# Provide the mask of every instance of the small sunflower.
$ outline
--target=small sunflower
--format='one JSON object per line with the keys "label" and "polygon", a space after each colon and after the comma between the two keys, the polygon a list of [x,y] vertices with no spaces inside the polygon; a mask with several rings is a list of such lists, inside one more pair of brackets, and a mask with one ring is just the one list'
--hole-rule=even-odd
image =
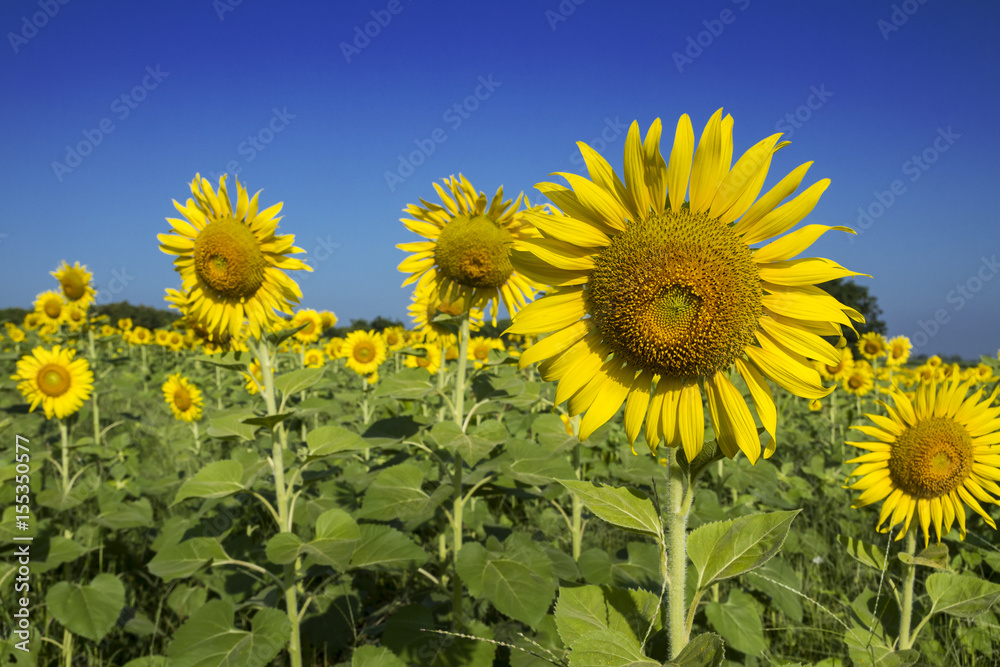
{"label": "small sunflower", "polygon": [[339,337],[331,337],[324,347],[324,351],[331,360],[335,360],[341,358],[341,350],[343,349],[344,339]]}
{"label": "small sunflower", "polygon": [[62,292],[67,302],[73,303],[85,309],[92,303],[96,295],[96,291],[91,284],[92,274],[87,271],[87,267],[75,262],[72,267],[65,261],[51,273],[60,283]]}
{"label": "small sunflower", "polygon": [[226,332],[236,338],[245,321],[249,323],[250,333],[256,338],[278,318],[275,311],[291,315],[291,306],[302,298],[298,284],[286,275],[287,270],[313,270],[302,261],[289,255],[305,251],[294,246],[294,235],[276,235],[282,202],[258,212],[258,193],[251,198],[238,180],[235,207],[230,200],[225,175],[220,178],[218,194],[207,180],[197,175],[190,186],[195,199],[188,199],[186,205],[173,204],[186,220],[167,218],[173,228],[171,233],[158,235],[161,251],[178,256],[174,263],[182,279],[182,290],[187,299],[183,309],[214,335]]}
{"label": "small sunflower", "polygon": [[821,399],[811,399],[808,404],[809,410],[814,412],[822,410],[822,403]]}
{"label": "small sunflower", "polygon": [[877,526],[883,532],[903,523],[897,541],[907,533],[915,515],[928,544],[932,525],[939,542],[957,520],[962,540],[966,534],[966,505],[995,529],[996,524],[979,503],[1000,504],[1000,407],[989,407],[1000,389],[996,389],[984,401],[982,388],[967,397],[971,383],[954,380],[921,382],[912,401],[899,391],[892,391],[894,407],[885,406],[888,416],[867,415],[874,425],[851,427],[875,439],[871,442],[851,442],[847,443],[870,452],[846,462],[859,465],[849,476],[861,478],[846,488],[862,491],[852,507],[862,507],[884,500]]}
{"label": "small sunflower", "polygon": [[[408,312],[416,330],[422,332],[428,342],[436,340],[449,341],[456,338],[451,329],[433,320],[440,315],[459,316],[467,309],[464,301],[449,302],[441,300],[439,293],[425,286],[418,285],[411,296],[411,303],[408,307]],[[469,320],[470,332],[478,331],[484,323],[483,312],[478,308],[474,307],[469,310]]]}
{"label": "small sunflower", "polygon": [[933,368],[937,368],[942,366],[943,361],[939,355],[933,355],[927,359],[926,364],[927,365]]}
{"label": "small sunflower", "polygon": [[177,353],[185,347],[185,339],[184,335],[177,331],[172,331],[168,333],[166,346],[171,350]]}
{"label": "small sunflower", "polygon": [[68,303],[62,293],[54,291],[47,291],[38,295],[33,305],[34,311],[40,318],[40,324],[43,325],[53,324],[57,326],[65,322],[67,318]]}
{"label": "small sunflower", "polygon": [[324,330],[336,326],[338,319],[336,315],[331,311],[323,310],[325,311],[319,311],[319,315],[321,320],[322,330]]}
{"label": "small sunflower", "polygon": [[710,118],[696,150],[689,116],[679,118],[668,165],[660,153],[661,121],[655,119],[643,142],[636,122],[631,125],[624,144],[624,183],[605,159],[584,143],[578,143],[591,178],[562,172],[570,187],[545,182],[537,186],[561,211],[525,214],[543,237],[517,241],[512,262],[525,276],[555,288],[515,315],[509,333],[530,334],[553,332],[523,353],[520,366],[538,362],[543,379],[559,381],[554,402],[567,401],[571,417],[585,412],[578,435],[583,441],[625,404],[625,432],[632,445],[645,422],[645,441],[654,452],[661,440],[670,446],[682,446],[689,461],[702,450],[706,419],[702,390],[708,395],[708,411],[720,449],[731,459],[741,451],[754,463],[762,453],[754,416],[731,378],[733,367],[746,384],[769,440],[764,455],[774,452],[777,414],[767,377],[794,394],[811,399],[828,395],[810,358],[837,365],[842,357],[823,337],[841,335],[841,328],[864,318],[817,287],[815,283],[858,274],[822,257],[794,259],[826,231],[850,229],[810,224],[758,248],[750,247],[789,231],[813,209],[830,180],[823,179],[783,205],[778,205],[797,189],[811,163],[801,165],[759,198],[774,151],[786,145],[777,133],[752,146],[731,168],[733,120],[719,110]]}
{"label": "small sunflower", "polygon": [[246,381],[245,388],[252,396],[258,394],[263,388],[264,379],[261,367],[258,360],[254,359],[248,366],[249,373],[241,373]]}
{"label": "small sunflower", "polygon": [[386,360],[386,347],[381,335],[373,331],[358,330],[348,334],[340,351],[340,356],[346,360],[347,367],[361,375],[367,375],[377,372],[378,366]]}
{"label": "small sunflower", "polygon": [[294,314],[288,326],[293,329],[305,325],[304,328],[294,334],[295,339],[304,342],[313,342],[317,341],[325,328],[322,318],[320,313],[313,309],[301,309]]}
{"label": "small sunflower", "polygon": [[515,241],[538,236],[520,209],[522,194],[512,206],[510,200],[504,201],[502,186],[489,203],[484,192],[479,192],[461,175],[443,180],[448,190],[435,183],[434,186],[444,206],[421,200],[423,206],[409,205],[403,210],[413,217],[400,219],[408,229],[428,240],[399,244],[396,248],[414,253],[399,265],[399,271],[411,274],[403,283],[404,287],[415,282],[435,293],[438,302],[461,303],[484,309],[490,303],[494,326],[497,320],[498,304],[501,300],[511,316],[529,302],[538,286],[515,269],[511,263],[510,250]]}
{"label": "small sunflower", "polygon": [[117,325],[120,330],[124,331],[128,331],[132,329],[133,325],[131,318],[122,318],[117,321]]}
{"label": "small sunflower", "polygon": [[886,339],[880,334],[876,332],[869,332],[861,335],[857,343],[857,348],[864,358],[874,361],[887,355],[888,351],[888,347]]}
{"label": "small sunflower", "polygon": [[841,358],[839,363],[833,365],[827,364],[822,361],[817,361],[816,366],[824,380],[840,380],[848,374],[854,365],[854,360],[852,352],[849,348],[845,347],[837,350]]}
{"label": "small sunflower", "polygon": [[201,420],[202,414],[203,399],[200,389],[179,373],[175,373],[169,376],[167,380],[162,386],[164,398],[177,420],[189,422]]}
{"label": "small sunflower", "polygon": [[843,390],[850,394],[857,396],[863,396],[873,389],[874,385],[874,374],[870,365],[866,362],[860,362],[853,365],[849,371],[844,375],[840,379]]}
{"label": "small sunflower", "polygon": [[134,345],[147,345],[152,343],[152,333],[146,328],[141,326],[137,326],[131,330],[128,342]]}
{"label": "small sunflower", "polygon": [[25,330],[37,330],[43,323],[43,316],[37,312],[28,312],[23,319],[22,325]]}
{"label": "small sunflower", "polygon": [[74,359],[75,350],[57,345],[50,350],[40,346],[33,349],[31,353],[21,358],[17,364],[17,373],[10,377],[19,381],[18,389],[30,403],[31,412],[41,403],[47,419],[56,418],[63,419],[77,412],[92,393],[94,378],[86,358]]}
{"label": "small sunflower", "polygon": [[888,346],[886,363],[890,366],[895,367],[900,367],[908,361],[912,347],[911,341],[905,336],[898,336],[888,340]]}
{"label": "small sunflower", "polygon": [[167,347],[169,344],[169,338],[170,332],[166,330],[162,329],[155,329],[153,333],[154,341],[156,345],[163,347]]}
{"label": "small sunflower", "polygon": [[423,352],[422,356],[407,354],[404,360],[404,366],[411,368],[423,368],[427,370],[432,374],[436,374],[440,368],[441,364],[441,353],[440,346],[436,344],[422,343],[418,343],[412,346],[414,350]]}
{"label": "small sunflower", "polygon": [[389,351],[397,351],[407,346],[407,342],[405,333],[405,329],[401,326],[394,326],[385,328],[382,333]]}
{"label": "small sunflower", "polygon": [[304,366],[311,368],[319,368],[323,366],[326,360],[323,350],[316,348],[310,348],[305,350],[303,358]]}
{"label": "small sunflower", "polygon": [[481,337],[476,337],[471,339],[467,354],[468,360],[474,361],[474,367],[478,369],[483,367],[489,359],[489,352],[492,350],[503,352],[505,348],[503,341],[497,338]]}
{"label": "small sunflower", "polygon": [[87,310],[74,304],[69,304],[66,309],[66,321],[71,331],[78,331],[83,328],[87,321]]}
{"label": "small sunflower", "polygon": [[7,333],[12,342],[17,343],[24,342],[26,335],[23,330],[16,327],[9,328]]}

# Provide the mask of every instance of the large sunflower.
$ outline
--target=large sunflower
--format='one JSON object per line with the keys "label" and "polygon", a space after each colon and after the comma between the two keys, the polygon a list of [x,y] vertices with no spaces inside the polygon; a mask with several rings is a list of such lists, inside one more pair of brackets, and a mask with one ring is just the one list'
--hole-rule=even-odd
{"label": "large sunflower", "polygon": [[72,267],[64,260],[60,266],[50,274],[60,282],[62,293],[67,301],[85,309],[92,303],[96,295],[96,290],[91,286],[92,273],[88,272],[86,265],[82,266],[77,260]]}
{"label": "large sunflower", "polygon": [[538,235],[520,209],[522,194],[512,206],[510,200],[504,201],[502,186],[488,204],[484,192],[477,193],[471,184],[461,175],[443,180],[448,190],[435,183],[434,186],[444,205],[433,204],[421,199],[423,206],[409,205],[403,210],[414,219],[400,219],[407,228],[428,240],[399,244],[396,248],[414,253],[399,265],[399,271],[412,274],[404,281],[403,286],[416,282],[419,288],[425,287],[437,294],[438,300],[449,303],[463,303],[483,308],[492,303],[493,324],[497,321],[498,302],[502,301],[509,313],[513,314],[529,302],[538,286],[515,269],[510,260],[510,250],[515,241]]}
{"label": "large sunflower", "polygon": [[949,532],[956,518],[963,540],[966,533],[965,504],[981,516],[995,530],[996,524],[979,503],[1000,504],[1000,406],[990,407],[1000,388],[982,401],[983,389],[967,397],[972,382],[954,378],[948,381],[921,382],[912,403],[900,390],[891,390],[895,408],[884,405],[888,416],[867,415],[874,425],[852,426],[877,441],[847,443],[870,452],[846,462],[860,464],[849,476],[861,478],[846,488],[862,491],[853,506],[861,507],[883,500],[878,526],[888,521],[885,531],[903,523],[903,528],[895,538],[900,539],[907,533],[915,514],[928,543],[932,524],[938,539]]}
{"label": "large sunflower", "polygon": [[554,332],[523,353],[521,366],[544,360],[540,369],[545,380],[559,380],[555,402],[569,401],[570,415],[583,414],[579,435],[584,440],[625,404],[625,430],[633,444],[645,420],[646,442],[653,450],[662,439],[668,446],[682,445],[689,460],[701,451],[705,431],[702,392],[707,393],[708,409],[720,449],[730,458],[742,451],[754,462],[762,451],[753,416],[731,377],[733,366],[748,387],[762,424],[770,436],[765,456],[775,449],[776,409],[765,377],[801,397],[818,398],[828,394],[809,358],[836,365],[843,357],[821,336],[835,336],[863,316],[816,287],[814,283],[858,274],[824,258],[794,259],[824,232],[849,228],[809,225],[753,250],[750,246],[788,231],[810,212],[830,181],[819,181],[785,204],[778,205],[797,188],[811,163],[801,165],[758,199],[773,153],[783,146],[777,133],[751,147],[731,169],[733,120],[718,110],[709,121],[695,151],[693,130],[687,114],[679,119],[668,165],[659,152],[661,124],[658,118],[642,142],[637,123],[631,125],[625,142],[623,184],[607,162],[586,144],[578,143],[591,177],[563,173],[571,188],[545,182],[538,186],[563,212],[526,215],[543,237],[521,240],[515,245],[514,264],[523,274],[555,289],[517,314],[509,332],[527,334]]}
{"label": "large sunflower", "polygon": [[167,218],[173,228],[172,233],[158,235],[162,252],[179,256],[174,263],[182,279],[182,292],[187,300],[182,309],[216,337],[224,332],[236,339],[244,321],[248,321],[251,334],[256,338],[278,317],[274,311],[291,314],[291,305],[303,297],[299,285],[285,274],[285,270],[313,270],[302,261],[288,255],[305,251],[293,246],[294,235],[276,235],[282,202],[258,212],[258,192],[251,198],[237,179],[237,194],[235,208],[226,189],[226,174],[220,178],[218,194],[207,180],[197,175],[190,186],[195,199],[188,199],[186,205],[172,202],[186,220]]}
{"label": "large sunflower", "polygon": [[189,422],[201,420],[203,401],[201,391],[186,378],[178,372],[169,376],[167,380],[162,386],[164,398],[177,420]]}
{"label": "large sunflower", "polygon": [[17,363],[17,372],[11,378],[19,381],[18,388],[30,405],[31,412],[41,403],[47,419],[54,417],[62,419],[76,413],[92,393],[94,378],[88,362],[84,358],[74,359],[75,350],[57,345],[50,350],[40,346],[33,349],[32,353],[21,358]]}

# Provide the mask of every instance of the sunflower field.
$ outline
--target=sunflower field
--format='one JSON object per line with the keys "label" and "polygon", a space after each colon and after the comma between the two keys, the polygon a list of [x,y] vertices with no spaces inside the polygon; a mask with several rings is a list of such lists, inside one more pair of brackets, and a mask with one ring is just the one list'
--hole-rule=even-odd
{"label": "sunflower field", "polygon": [[[691,118],[627,129],[621,171],[583,142],[584,169],[537,185],[543,204],[477,189],[462,175],[450,175],[405,209],[398,235],[402,286],[412,292],[409,325],[330,336],[337,315],[305,308],[298,277],[312,270],[277,202],[264,201],[237,179],[196,177],[155,240],[178,280],[163,288],[177,321],[161,330],[98,315],[85,257],[61,264],[27,316],[0,329],[0,421],[2,488],[3,665],[448,667],[869,666],[1000,664],[1000,541],[995,530],[1000,487],[1000,358],[961,364],[912,355],[910,340],[864,331],[864,315],[816,285],[863,274],[807,251],[824,233],[853,234],[853,229],[807,222],[830,180],[811,178],[807,161],[764,190],[774,156],[787,145],[779,132],[733,158],[733,118],[719,109],[696,136]],[[487,329],[509,315],[510,325],[496,338]]]}

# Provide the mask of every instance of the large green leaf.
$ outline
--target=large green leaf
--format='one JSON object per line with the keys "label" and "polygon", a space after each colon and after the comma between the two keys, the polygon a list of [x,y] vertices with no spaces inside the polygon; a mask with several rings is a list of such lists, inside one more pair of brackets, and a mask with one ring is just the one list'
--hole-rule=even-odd
{"label": "large green leaf", "polygon": [[354,551],[361,537],[361,530],[351,515],[341,509],[333,508],[324,512],[317,518],[315,526],[316,538],[302,546],[302,552],[311,555],[315,561],[321,564],[330,566],[339,571],[347,570]]}
{"label": "large green leaf", "polygon": [[176,632],[167,650],[171,667],[240,667],[269,664],[285,647],[291,634],[291,624],[286,614],[276,609],[262,608],[251,619],[251,631],[238,630],[234,626],[234,609],[231,603],[223,600],[212,600],[194,613]]}
{"label": "large green leaf", "polygon": [[144,497],[132,502],[111,503],[102,508],[102,512],[93,519],[94,523],[113,530],[143,527],[150,527],[153,523],[153,513],[151,504],[148,498]]}
{"label": "large green leaf", "polygon": [[201,537],[196,537],[184,541],[180,543],[164,547],[147,565],[150,572],[166,581],[189,576],[208,564],[213,560],[225,560],[229,558],[219,541],[215,538]]}
{"label": "large green leaf", "polygon": [[705,614],[713,628],[722,636],[728,646],[751,656],[757,656],[767,648],[761,618],[755,606],[754,598],[750,595],[734,589],[730,593],[726,602],[708,602],[705,607]]}
{"label": "large green leaf", "polygon": [[237,408],[215,413],[209,418],[209,427],[206,432],[210,437],[223,438],[234,438],[244,441],[252,441],[258,427],[252,424],[244,423],[244,419],[256,417],[254,412],[245,408]]}
{"label": "large green leaf", "polygon": [[309,432],[306,438],[310,458],[317,458],[341,452],[364,450],[371,445],[353,431],[337,425],[325,425]]}
{"label": "large green leaf", "polygon": [[420,368],[404,369],[380,381],[379,385],[373,392],[374,397],[386,397],[398,399],[418,399],[423,398],[434,391],[430,378],[429,372]]}
{"label": "large green leaf", "polygon": [[421,565],[429,558],[424,550],[403,533],[387,525],[373,524],[361,524],[359,539],[351,558],[350,567],[356,569],[371,567],[395,569]]}
{"label": "large green leaf", "polygon": [[989,582],[973,576],[947,573],[934,573],[927,577],[925,585],[927,593],[932,602],[931,613],[944,613],[963,618],[972,618],[988,610],[1000,597],[1000,584]]}
{"label": "large green leaf", "polygon": [[395,519],[406,521],[423,513],[431,497],[422,489],[424,478],[423,471],[414,464],[404,463],[386,469],[380,472],[367,490],[359,517],[383,521],[391,521]]}
{"label": "large green leaf", "polygon": [[387,648],[383,647],[376,647],[372,645],[366,645],[355,650],[352,656],[351,667],[407,667],[404,662]]}
{"label": "large green leaf", "polygon": [[706,524],[693,531],[688,537],[688,554],[698,573],[697,585],[700,590],[706,588],[716,581],[742,574],[761,566],[779,550],[787,535],[791,522],[798,513],[797,511],[777,512],[744,516],[730,520]]}
{"label": "large green leaf", "polygon": [[174,505],[189,498],[224,498],[244,489],[243,482],[243,466],[237,461],[213,461],[197,472],[194,477],[183,483],[177,491],[177,495],[174,499]]}
{"label": "large green leaf", "polygon": [[588,633],[579,638],[571,647],[569,667],[660,667],[660,663],[645,656],[638,641],[621,633],[610,630],[597,630]]}
{"label": "large green leaf", "polygon": [[61,581],[52,586],[47,593],[45,599],[47,607],[58,622],[71,632],[96,642],[104,638],[113,628],[125,603],[125,588],[118,578],[111,574],[100,573],[87,585],[83,585]]}
{"label": "large green leaf", "polygon": [[658,513],[652,501],[645,493],[632,488],[604,486],[597,483],[572,480],[556,480],[581,499],[587,509],[603,520],[622,528],[652,537],[659,542],[663,542],[663,534]]}
{"label": "large green leaf", "polygon": [[[725,647],[721,637],[713,633],[703,633],[691,639],[674,659],[664,664],[664,667],[720,667],[725,657]],[[784,667],[793,667],[795,666],[784,662]]]}
{"label": "large green leaf", "polygon": [[555,612],[555,619],[560,637],[567,646],[571,646],[583,636],[596,630],[608,629],[607,613],[603,590],[597,585],[584,585],[582,586],[560,587]]}
{"label": "large green leaf", "polygon": [[324,373],[324,369],[320,368],[303,368],[282,374],[274,378],[274,389],[284,395],[293,394],[309,389],[321,379]]}
{"label": "large green leaf", "polygon": [[576,473],[565,454],[547,451],[534,442],[512,438],[505,446],[505,452],[499,459],[502,472],[523,483],[535,486],[544,487],[559,479],[572,479]]}
{"label": "large green leaf", "polygon": [[886,563],[885,558],[885,552],[879,547],[851,537],[841,535],[837,535],[838,542],[845,547],[848,554],[861,563],[876,570],[882,570]]}

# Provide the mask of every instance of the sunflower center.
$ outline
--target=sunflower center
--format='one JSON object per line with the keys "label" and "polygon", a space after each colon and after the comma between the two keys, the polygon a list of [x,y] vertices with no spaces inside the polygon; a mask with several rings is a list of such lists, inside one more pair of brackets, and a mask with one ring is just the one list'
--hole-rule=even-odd
{"label": "sunflower center", "polygon": [[460,215],[447,224],[442,230],[435,246],[435,260],[444,276],[461,285],[478,288],[494,288],[502,286],[514,271],[509,256],[509,247],[513,239],[506,229],[488,216],[482,215],[471,217]]}
{"label": "sunflower center", "polygon": [[363,342],[358,344],[354,347],[353,354],[355,360],[361,363],[369,363],[375,356],[375,346],[368,342]]}
{"label": "sunflower center", "polygon": [[176,407],[181,411],[185,411],[192,407],[193,403],[189,392],[183,387],[178,387],[173,394],[173,401]]}
{"label": "sunflower center", "polygon": [[686,209],[676,213],[671,211],[629,224],[597,258],[585,293],[588,309],[601,335],[616,353],[640,369],[667,377],[686,378],[709,376],[732,365],[753,338],[762,312],[760,277],[749,248],[728,226],[704,214],[692,214]]}
{"label": "sunflower center", "polygon": [[485,347],[477,347],[474,351],[474,355],[477,360],[484,360],[488,359],[489,353],[489,349]]}
{"label": "sunflower center", "polygon": [[55,319],[60,315],[62,309],[61,302],[51,299],[44,304],[44,311],[48,317]]}
{"label": "sunflower center", "polygon": [[64,295],[69,299],[73,301],[78,300],[86,294],[86,284],[80,275],[74,272],[69,272],[61,278],[60,282]]}
{"label": "sunflower center", "polygon": [[848,381],[848,385],[853,389],[858,389],[863,386],[864,383],[862,378],[858,376],[851,376]]}
{"label": "sunflower center", "polygon": [[67,368],[57,364],[47,364],[38,371],[36,378],[39,390],[46,395],[52,397],[57,397],[62,395],[70,388],[71,382],[71,377]]}
{"label": "sunflower center", "polygon": [[866,341],[865,346],[865,352],[870,355],[875,355],[879,354],[881,350],[880,346],[877,342],[871,341]]}
{"label": "sunflower center", "polygon": [[971,473],[974,460],[972,438],[966,429],[949,418],[934,418],[919,422],[902,433],[893,445],[888,465],[891,479],[897,487],[913,497],[927,499],[943,496],[959,487]]}
{"label": "sunflower center", "polygon": [[211,222],[196,238],[194,250],[195,269],[198,276],[222,297],[236,299],[245,299],[253,296],[263,284],[267,262],[253,233],[247,225],[230,218]]}

